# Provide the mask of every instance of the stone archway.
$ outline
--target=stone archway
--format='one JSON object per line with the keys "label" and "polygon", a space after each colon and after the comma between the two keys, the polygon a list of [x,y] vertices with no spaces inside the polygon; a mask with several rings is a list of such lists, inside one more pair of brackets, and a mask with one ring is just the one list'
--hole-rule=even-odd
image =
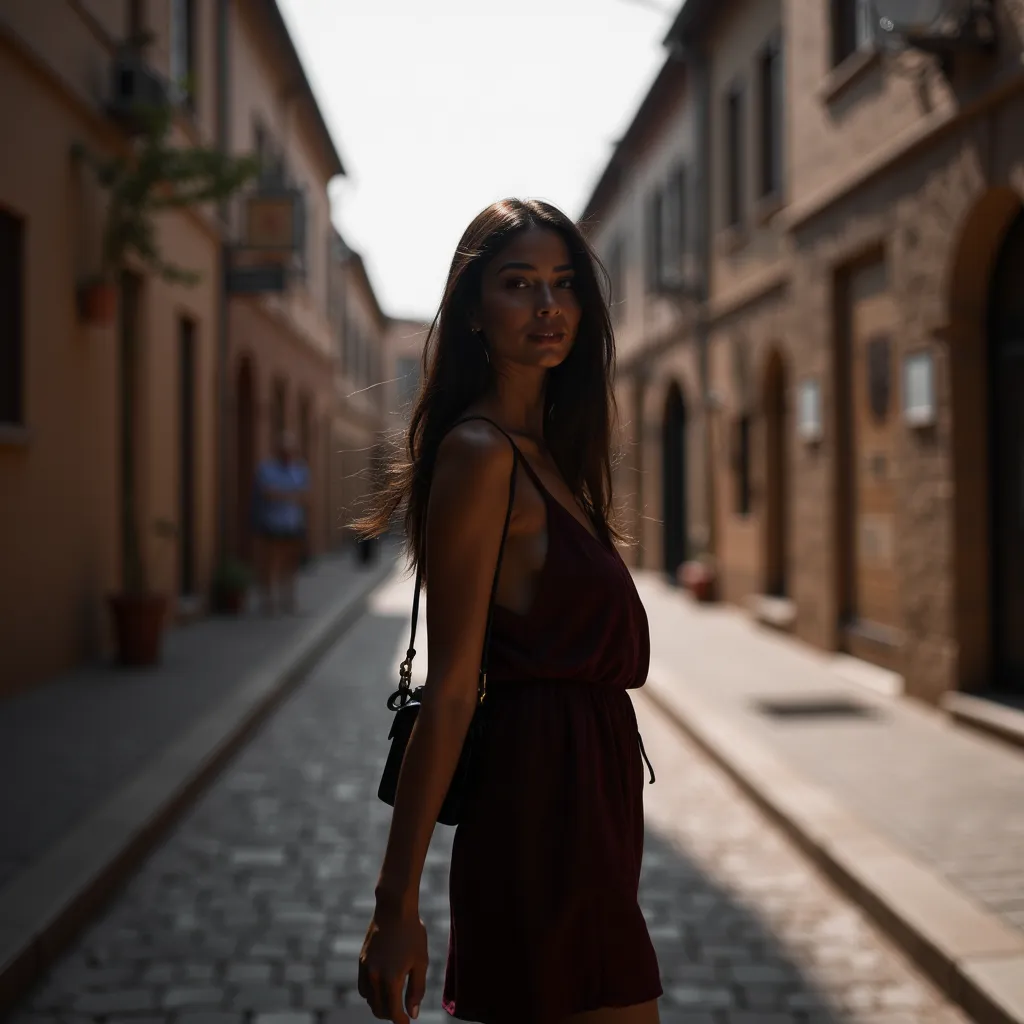
{"label": "stone archway", "polygon": [[249,561],[253,555],[251,519],[251,495],[256,462],[256,413],[254,373],[251,359],[245,356],[238,365],[235,394],[235,478],[236,546],[239,557]]}
{"label": "stone archway", "polygon": [[948,273],[948,322],[942,331],[948,343],[948,359],[953,428],[954,524],[953,548],[955,605],[955,632],[958,653],[957,680],[961,689],[982,690],[991,687],[995,666],[994,634],[995,628],[993,558],[995,552],[993,520],[995,489],[992,456],[993,375],[990,363],[996,339],[990,339],[990,312],[998,313],[993,281],[1011,225],[1021,216],[1022,198],[1010,188],[993,188],[982,195],[964,219]]}
{"label": "stone archway", "polygon": [[777,348],[770,353],[764,375],[762,405],[764,421],[764,477],[766,500],[763,527],[764,561],[764,594],[774,597],[788,597],[788,537],[789,499],[787,446],[789,434],[789,423],[787,415],[787,371],[781,354]]}
{"label": "stone archway", "polygon": [[688,554],[687,491],[687,420],[686,407],[680,387],[674,382],[670,385],[666,399],[662,427],[663,566],[665,572],[674,580],[679,567],[686,561]]}

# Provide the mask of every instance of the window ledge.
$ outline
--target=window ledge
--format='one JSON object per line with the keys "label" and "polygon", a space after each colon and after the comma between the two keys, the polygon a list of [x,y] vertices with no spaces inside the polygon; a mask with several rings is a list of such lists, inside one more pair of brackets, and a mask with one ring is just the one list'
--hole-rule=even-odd
{"label": "window ledge", "polygon": [[757,202],[755,208],[755,221],[757,225],[763,227],[769,224],[773,217],[785,207],[785,201],[779,192],[771,192],[761,197]]}
{"label": "window ledge", "polygon": [[717,237],[717,247],[720,254],[726,256],[734,255],[745,247],[749,241],[749,233],[745,225],[741,223],[726,227],[720,230]]}
{"label": "window ledge", "polygon": [[0,448],[27,448],[32,440],[32,432],[30,428],[21,425],[0,423]]}
{"label": "window ledge", "polygon": [[857,51],[844,59],[841,63],[832,69],[818,87],[817,92],[819,99],[826,104],[834,102],[849,88],[881,63],[881,53],[876,49],[866,49]]}

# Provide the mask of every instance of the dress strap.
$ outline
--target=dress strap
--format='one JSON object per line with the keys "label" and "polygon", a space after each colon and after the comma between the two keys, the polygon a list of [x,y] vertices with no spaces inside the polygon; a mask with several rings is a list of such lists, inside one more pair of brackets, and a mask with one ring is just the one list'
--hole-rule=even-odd
{"label": "dress strap", "polygon": [[645,750],[642,737],[638,728],[637,733],[641,755],[649,771],[650,775],[649,784],[653,784],[655,781],[655,774],[653,768]]}
{"label": "dress strap", "polygon": [[549,492],[516,443],[507,431],[489,417],[481,415],[471,415],[456,421],[452,428],[465,422],[480,420],[488,423],[504,435],[518,455],[520,463],[531,480],[543,495],[549,496]]}

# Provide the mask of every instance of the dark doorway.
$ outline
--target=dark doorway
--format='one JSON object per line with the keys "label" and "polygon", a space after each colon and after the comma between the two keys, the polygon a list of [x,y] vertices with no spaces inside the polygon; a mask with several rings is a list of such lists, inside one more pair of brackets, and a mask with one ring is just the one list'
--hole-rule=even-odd
{"label": "dark doorway", "polygon": [[666,402],[663,424],[662,450],[663,458],[663,503],[664,569],[675,580],[677,570],[687,558],[687,544],[688,540],[686,486],[686,414],[684,401],[678,385],[672,384]]}
{"label": "dark doorway", "polygon": [[236,396],[236,463],[238,555],[245,560],[251,560],[253,554],[252,545],[251,506],[253,479],[255,470],[255,416],[253,372],[251,362],[245,358],[239,366]]}
{"label": "dark doorway", "polygon": [[311,409],[311,401],[307,395],[303,395],[299,401],[299,448],[302,460],[305,464],[309,473],[311,500],[307,510],[306,529],[302,544],[302,561],[306,562],[311,558],[313,550],[312,536],[315,518],[313,511],[316,491],[315,482],[317,474],[317,468],[314,457],[314,426]]}
{"label": "dark doorway", "polygon": [[785,367],[778,351],[772,353],[767,368],[764,397],[765,455],[766,514],[765,529],[765,591],[767,595],[782,597],[787,595],[787,573],[788,551],[786,522],[788,517],[787,504],[788,495],[786,446],[788,435],[788,422],[786,412],[786,399],[787,385]]}
{"label": "dark doorway", "polygon": [[989,382],[990,497],[992,541],[991,550],[993,683],[1003,692],[1024,693],[1024,287],[1024,210],[1011,225],[1002,246],[993,278],[989,312],[990,369]]}
{"label": "dark doorway", "polygon": [[141,539],[138,533],[137,500],[137,458],[136,451],[138,432],[137,392],[140,376],[138,367],[140,342],[139,338],[142,283],[138,275],[125,271],[120,278],[120,323],[118,365],[119,392],[120,533],[121,543],[122,585],[127,591],[142,584],[142,568],[139,558]]}
{"label": "dark doorway", "polygon": [[179,321],[179,386],[178,390],[179,434],[179,508],[178,512],[179,594],[186,597],[195,593],[196,488],[195,484],[196,454],[196,432],[195,428],[196,408],[196,336],[195,325],[191,320],[184,318]]}

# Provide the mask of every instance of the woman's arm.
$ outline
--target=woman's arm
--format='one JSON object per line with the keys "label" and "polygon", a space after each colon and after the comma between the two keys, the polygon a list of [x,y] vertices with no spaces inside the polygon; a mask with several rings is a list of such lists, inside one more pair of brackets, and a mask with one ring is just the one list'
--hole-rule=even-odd
{"label": "woman's arm", "polygon": [[429,660],[423,704],[410,737],[398,783],[388,842],[376,890],[376,907],[360,956],[358,989],[378,1018],[408,1024],[409,1015],[416,1017],[425,991],[428,960],[426,935],[417,907],[423,865],[437,816],[452,777],[476,706],[478,677],[487,610],[507,504],[509,479],[513,462],[511,449],[492,429],[475,423],[457,426],[441,444],[433,476],[427,516],[429,599],[427,613]]}
{"label": "woman's arm", "polygon": [[427,614],[429,661],[423,703],[407,748],[398,784],[390,834],[376,890],[379,917],[417,914],[421,875],[436,818],[450,784],[477,701],[477,687],[488,605],[507,506],[513,457],[506,440],[485,424],[473,423],[457,426],[441,443],[434,471],[427,514],[427,536],[429,595]]}

